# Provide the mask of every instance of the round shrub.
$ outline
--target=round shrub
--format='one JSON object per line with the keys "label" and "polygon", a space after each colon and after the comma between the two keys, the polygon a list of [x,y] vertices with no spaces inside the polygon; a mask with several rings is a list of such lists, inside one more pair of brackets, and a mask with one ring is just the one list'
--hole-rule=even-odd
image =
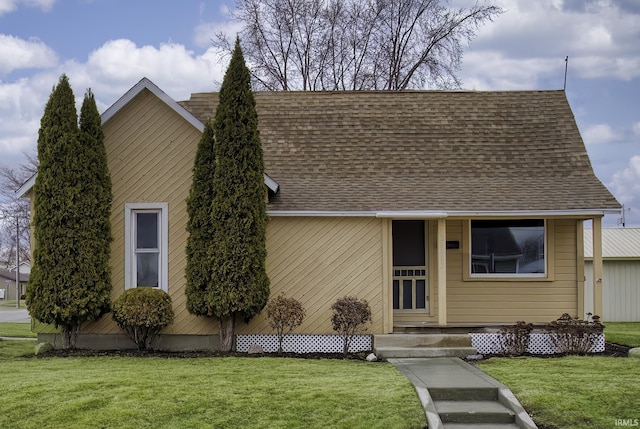
{"label": "round shrub", "polygon": [[117,324],[136,344],[139,350],[149,350],[153,341],[159,332],[173,322],[174,314],[170,296],[165,292],[159,289],[145,288],[133,288],[126,291],[113,303],[112,318]]}
{"label": "round shrub", "polygon": [[277,332],[278,340],[278,354],[283,352],[282,346],[284,336],[292,332],[297,327],[301,325],[305,316],[305,311],[303,305],[299,301],[294,298],[287,298],[282,294],[269,301],[266,307],[266,317],[271,327]]}

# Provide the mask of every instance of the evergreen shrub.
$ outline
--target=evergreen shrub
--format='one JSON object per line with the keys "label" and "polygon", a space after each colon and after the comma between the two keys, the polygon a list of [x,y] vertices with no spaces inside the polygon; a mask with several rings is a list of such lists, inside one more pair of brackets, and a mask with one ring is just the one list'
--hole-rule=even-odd
{"label": "evergreen shrub", "polygon": [[128,290],[113,302],[112,317],[117,324],[136,344],[139,350],[147,350],[152,348],[151,346],[158,333],[173,322],[174,316],[171,299],[167,293],[159,289],[147,288],[133,288]]}

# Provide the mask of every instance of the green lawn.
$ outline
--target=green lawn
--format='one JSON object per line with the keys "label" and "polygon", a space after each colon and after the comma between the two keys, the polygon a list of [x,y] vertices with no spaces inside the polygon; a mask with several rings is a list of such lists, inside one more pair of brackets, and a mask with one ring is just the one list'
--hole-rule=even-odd
{"label": "green lawn", "polygon": [[7,368],[0,376],[0,390],[4,399],[0,403],[0,427],[23,428],[46,427],[83,428],[87,427],[130,428],[371,428],[421,428],[427,423],[413,386],[389,363],[369,363],[361,361],[288,359],[284,358],[153,358],[100,357],[48,358],[20,357],[25,353],[32,353],[34,344],[15,341],[2,341],[0,345],[0,367]]}
{"label": "green lawn", "polygon": [[640,322],[604,322],[605,328],[605,337],[607,341],[618,344],[634,347],[640,347]]}
{"label": "green lawn", "polygon": [[[17,308],[16,303],[17,305],[16,300],[0,300],[0,307],[3,308],[9,308],[14,309],[12,308]],[[24,300],[20,300],[20,308],[26,308],[26,304]]]}
{"label": "green lawn", "polygon": [[31,332],[31,323],[22,323],[4,322],[0,324],[0,337],[13,337],[32,338],[36,338],[38,334]]}
{"label": "green lawn", "polygon": [[538,425],[547,428],[579,429],[590,428],[615,428],[615,419],[640,419],[640,359],[601,357],[583,357],[541,358],[523,357],[525,358],[497,358],[478,363],[480,368],[510,388]]}

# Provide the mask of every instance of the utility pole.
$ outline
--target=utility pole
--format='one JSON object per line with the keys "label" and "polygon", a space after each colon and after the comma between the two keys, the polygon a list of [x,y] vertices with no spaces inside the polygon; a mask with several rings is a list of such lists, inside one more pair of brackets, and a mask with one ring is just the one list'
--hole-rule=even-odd
{"label": "utility pole", "polygon": [[17,308],[20,309],[20,299],[21,295],[20,284],[20,258],[19,254],[20,244],[19,240],[20,236],[19,225],[19,216],[17,211],[15,215],[16,221],[16,298]]}

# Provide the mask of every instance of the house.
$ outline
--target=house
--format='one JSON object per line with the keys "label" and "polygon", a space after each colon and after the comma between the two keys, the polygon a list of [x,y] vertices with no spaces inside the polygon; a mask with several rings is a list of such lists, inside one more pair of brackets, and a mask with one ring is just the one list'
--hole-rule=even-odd
{"label": "house", "polygon": [[[604,321],[619,322],[640,322],[640,228],[604,228],[602,232],[603,286],[603,306],[601,316]],[[592,229],[584,229],[585,280],[585,308],[591,308],[593,299],[593,264]]]}
{"label": "house", "polygon": [[16,295],[20,296],[24,295],[29,278],[29,273],[24,273],[20,270],[18,281],[19,279],[19,289],[16,289],[16,274],[15,270],[12,271],[4,269],[0,269],[0,300],[16,300]]}
{"label": "house", "polygon": [[[583,221],[591,219],[597,236],[604,213],[620,211],[620,205],[594,174],[564,91],[477,92],[473,91],[368,91],[360,92],[259,92],[255,94],[268,188],[267,271],[270,277],[272,296],[282,292],[303,302],[307,316],[297,333],[332,334],[330,305],[345,294],[368,300],[374,315],[368,333],[381,334],[428,326],[479,326],[512,323],[521,320],[537,323],[552,321],[563,313],[583,314]],[[185,301],[186,202],[196,148],[206,120],[214,115],[218,99],[217,93],[196,93],[188,101],[176,102],[146,78],[140,81],[101,115],[113,191],[112,299],[134,286],[143,267],[137,264],[134,235],[139,223],[148,220],[155,230],[154,285],[168,292],[173,299],[175,322],[163,332],[166,347],[209,347],[216,342],[218,328],[213,320],[188,314]],[[83,327],[78,344],[93,337],[93,345],[112,344],[120,330],[108,316]],[[263,313],[249,323],[236,326],[240,335],[272,333]],[[29,194],[34,178],[22,187],[20,194]],[[601,278],[601,261],[594,264],[595,278]],[[603,304],[595,300],[595,312]]]}

